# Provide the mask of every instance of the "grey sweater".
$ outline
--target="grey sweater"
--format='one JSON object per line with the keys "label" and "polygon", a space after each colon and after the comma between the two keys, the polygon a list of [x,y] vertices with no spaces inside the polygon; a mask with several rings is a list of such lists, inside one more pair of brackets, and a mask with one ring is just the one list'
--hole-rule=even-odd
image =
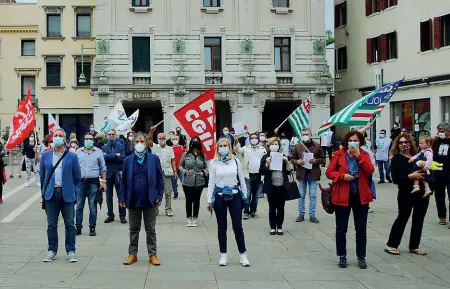
{"label": "grey sweater", "polygon": [[[205,176],[207,176],[208,172],[207,168],[208,166],[206,158],[199,155],[195,155],[187,152],[185,152],[182,156],[179,169],[183,175],[183,180],[182,184],[189,187],[201,187],[205,185],[206,180]],[[203,172],[203,175],[199,174]]]}

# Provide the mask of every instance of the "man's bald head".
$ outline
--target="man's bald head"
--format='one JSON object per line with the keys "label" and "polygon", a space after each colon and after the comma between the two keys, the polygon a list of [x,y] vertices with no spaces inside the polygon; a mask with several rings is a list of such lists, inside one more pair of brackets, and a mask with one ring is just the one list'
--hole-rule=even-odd
{"label": "man's bald head", "polygon": [[166,144],[166,138],[164,133],[159,133],[157,136],[158,144],[162,146],[163,148]]}

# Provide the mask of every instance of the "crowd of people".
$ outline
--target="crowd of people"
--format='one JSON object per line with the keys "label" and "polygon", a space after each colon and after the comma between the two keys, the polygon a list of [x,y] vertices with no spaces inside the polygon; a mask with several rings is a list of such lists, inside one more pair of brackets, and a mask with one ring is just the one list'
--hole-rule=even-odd
{"label": "crowd of people", "polygon": [[[216,215],[221,266],[227,266],[227,210],[230,215],[242,266],[250,266],[247,254],[242,220],[258,218],[258,201],[261,195],[266,195],[269,207],[268,222],[271,235],[283,235],[288,176],[295,175],[299,193],[297,222],[304,222],[307,218],[311,223],[320,224],[316,216],[317,190],[322,174],[321,167],[326,167],[325,175],[331,182],[331,202],[334,209],[336,225],[336,247],[339,267],[347,267],[346,238],[350,213],[353,212],[356,235],[356,251],[358,267],[366,269],[367,221],[371,202],[377,197],[373,174],[377,165],[380,178],[379,183],[392,182],[398,186],[398,215],[393,225],[385,250],[389,254],[400,255],[398,248],[411,212],[413,216],[409,252],[421,255],[427,254],[419,248],[423,224],[430,198],[434,190],[440,225],[446,225],[447,211],[445,200],[445,190],[450,191],[450,160],[448,153],[450,142],[450,125],[446,123],[439,124],[437,137],[424,136],[420,139],[417,150],[416,142],[410,133],[404,132],[395,122],[389,137],[383,128],[372,145],[365,132],[370,126],[346,132],[338,149],[335,149],[335,131],[331,130],[321,136],[319,143],[312,139],[312,131],[308,128],[301,129],[301,134],[289,140],[284,132],[269,138],[267,132],[250,132],[237,136],[232,128],[224,127],[216,143],[215,158],[209,163],[203,151],[202,141],[197,135],[189,140],[179,127],[166,138],[165,133],[159,133],[153,142],[156,127],[152,127],[148,135],[130,131],[126,137],[119,136],[114,129],[96,132],[93,125],[83,137],[81,147],[75,134],[67,138],[64,129],[57,129],[52,136],[46,136],[41,144],[33,131],[23,145],[9,151],[10,177],[15,177],[14,162],[20,160],[20,151],[24,156],[26,185],[30,185],[32,173],[36,174],[41,191],[48,224],[48,253],[43,262],[52,262],[58,251],[57,223],[60,214],[64,220],[66,235],[65,248],[70,262],[76,262],[75,239],[83,231],[83,214],[86,198],[89,206],[89,236],[96,236],[97,207],[106,192],[107,216],[103,223],[115,222],[114,198],[117,202],[120,222],[129,225],[130,238],[129,255],[123,264],[130,265],[137,261],[139,233],[143,219],[149,260],[154,265],[161,265],[157,255],[155,225],[160,206],[164,201],[164,214],[171,218],[174,214],[171,201],[179,198],[178,182],[181,182],[185,198],[186,227],[197,227],[202,193],[205,188],[207,210]],[[7,177],[0,174],[0,204],[3,184]],[[276,166],[273,159],[277,154],[281,154],[280,166]],[[306,211],[305,200],[308,195],[310,212]],[[5,155],[5,148],[0,146],[0,154]],[[0,171],[5,166],[0,157]]]}

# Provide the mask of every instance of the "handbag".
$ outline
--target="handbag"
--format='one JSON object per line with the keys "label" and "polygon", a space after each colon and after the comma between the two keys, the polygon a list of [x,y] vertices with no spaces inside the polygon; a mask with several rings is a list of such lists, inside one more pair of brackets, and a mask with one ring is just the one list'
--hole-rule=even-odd
{"label": "handbag", "polygon": [[335,210],[335,206],[332,203],[332,184],[329,184],[329,188],[323,188],[319,182],[319,187],[321,191],[321,199],[322,205],[325,211],[329,214],[333,214]]}
{"label": "handbag", "polygon": [[285,199],[286,201],[295,200],[301,198],[301,197],[296,180],[296,179],[294,174],[292,170],[288,177],[288,182],[284,183],[284,185],[283,185],[285,189],[284,191],[285,195]]}
{"label": "handbag", "polygon": [[46,190],[47,192],[48,185],[53,174],[56,168],[60,164],[64,157],[68,154],[69,151],[66,147],[66,149],[62,156],[61,157],[53,167],[50,172],[46,182],[44,190],[42,192],[42,209],[45,210],[45,201],[44,197]]}

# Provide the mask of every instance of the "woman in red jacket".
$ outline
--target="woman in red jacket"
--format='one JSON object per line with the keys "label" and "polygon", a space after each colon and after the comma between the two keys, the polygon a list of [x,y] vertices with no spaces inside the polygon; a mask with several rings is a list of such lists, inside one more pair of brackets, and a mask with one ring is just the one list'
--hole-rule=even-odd
{"label": "woman in red jacket", "polygon": [[370,159],[369,154],[359,148],[365,145],[365,138],[359,131],[350,131],[344,136],[343,147],[334,154],[326,173],[327,178],[332,180],[332,202],[335,206],[336,224],[336,242],[337,254],[339,257],[339,267],[343,268],[347,267],[346,235],[347,231],[350,212],[352,209],[354,218],[354,224],[356,232],[356,253],[358,260],[358,264],[361,269],[367,269],[366,259],[366,234],[369,203],[373,201],[370,185],[371,178],[374,171],[374,167]]}

